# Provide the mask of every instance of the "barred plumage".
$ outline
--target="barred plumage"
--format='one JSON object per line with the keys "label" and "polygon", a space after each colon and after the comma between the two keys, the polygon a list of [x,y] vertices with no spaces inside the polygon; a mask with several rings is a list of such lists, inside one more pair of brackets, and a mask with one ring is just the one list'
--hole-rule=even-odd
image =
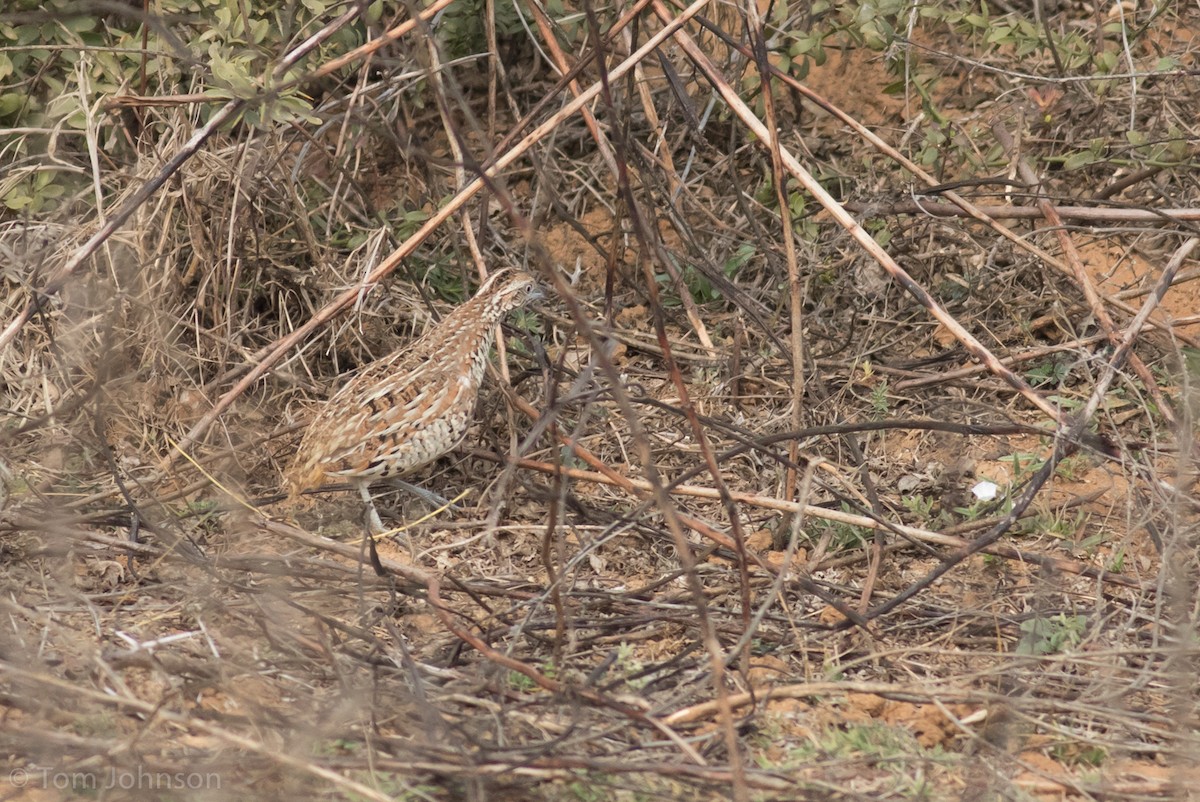
{"label": "barred plumage", "polygon": [[400,477],[430,463],[458,445],[468,429],[497,324],[506,314],[538,296],[537,284],[527,273],[505,269],[492,274],[473,296],[412,344],[366,366],[326,402],[305,432],[288,477],[292,497],[322,484],[327,477],[346,479],[357,486],[369,509],[372,527],[382,529],[367,487],[375,480]]}

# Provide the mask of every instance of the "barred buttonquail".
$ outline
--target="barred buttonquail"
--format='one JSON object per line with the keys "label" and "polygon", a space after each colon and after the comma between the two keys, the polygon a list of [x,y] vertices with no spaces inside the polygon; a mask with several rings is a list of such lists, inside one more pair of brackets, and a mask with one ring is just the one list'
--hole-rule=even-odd
{"label": "barred buttonquail", "polygon": [[377,532],[384,531],[368,487],[375,480],[398,478],[427,464],[458,446],[468,429],[496,327],[507,313],[541,296],[533,277],[516,270],[501,270],[486,279],[474,297],[462,304],[414,343],[366,366],[326,402],[307,428],[288,477],[293,500],[301,493],[320,486],[327,477],[349,480],[358,489],[368,511],[370,527]]}

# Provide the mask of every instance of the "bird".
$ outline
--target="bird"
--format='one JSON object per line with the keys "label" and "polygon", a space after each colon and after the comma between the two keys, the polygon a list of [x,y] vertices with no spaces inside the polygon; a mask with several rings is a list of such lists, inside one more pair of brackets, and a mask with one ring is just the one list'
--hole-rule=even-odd
{"label": "bird", "polygon": [[[430,463],[458,446],[470,426],[478,393],[498,324],[512,311],[542,297],[539,285],[529,273],[514,269],[497,270],[485,279],[473,297],[456,308],[417,340],[363,367],[325,402],[307,426],[287,476],[291,500],[331,479],[348,480],[358,491],[366,507],[367,525],[370,535],[385,532],[370,491],[371,483],[384,479],[394,482]],[[373,566],[382,573],[374,547],[374,537],[369,537]],[[399,482],[423,496],[421,489]]]}

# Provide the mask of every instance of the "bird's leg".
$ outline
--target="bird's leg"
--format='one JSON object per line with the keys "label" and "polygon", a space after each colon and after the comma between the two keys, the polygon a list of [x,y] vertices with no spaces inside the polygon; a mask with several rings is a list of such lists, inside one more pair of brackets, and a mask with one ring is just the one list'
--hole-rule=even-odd
{"label": "bird's leg", "polygon": [[381,534],[387,531],[383,525],[369,490],[369,481],[360,481],[355,483],[365,504],[365,517],[366,531],[365,535],[367,540],[369,556],[372,566],[378,576],[387,576],[387,572],[382,565],[378,555],[375,539],[375,534]]}
{"label": "bird's leg", "polygon": [[457,511],[457,506],[439,494],[397,478],[385,480],[390,484],[406,491],[420,499],[435,509],[444,508]]}
{"label": "bird's leg", "polygon": [[381,534],[387,531],[382,522],[375,506],[373,498],[369,490],[369,481],[359,481],[354,483],[359,491],[362,500],[365,506],[365,522],[371,534]]}

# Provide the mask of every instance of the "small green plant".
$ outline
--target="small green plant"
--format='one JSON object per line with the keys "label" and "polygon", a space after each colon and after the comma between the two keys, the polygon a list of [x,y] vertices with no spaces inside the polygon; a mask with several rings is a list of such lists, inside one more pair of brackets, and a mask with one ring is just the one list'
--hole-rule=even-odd
{"label": "small green plant", "polygon": [[[830,533],[830,548],[835,551],[841,551],[859,548],[866,544],[872,536],[871,530],[858,526],[832,521],[816,521],[812,528],[812,537],[814,542],[824,537],[826,533]],[[847,505],[842,505],[843,511],[848,511]]]}
{"label": "small green plant", "polygon": [[939,127],[931,127],[924,133],[922,145],[915,155],[914,161],[924,167],[933,167],[943,161],[950,150],[949,145],[950,137],[946,130]]}
{"label": "small green plant", "polygon": [[209,533],[215,533],[220,531],[223,525],[223,513],[215,500],[198,499],[187,502],[183,507],[179,517],[183,519],[192,519],[194,525],[198,531]]}
{"label": "small green plant", "polygon": [[[795,179],[788,178],[785,197],[786,197],[794,231],[803,242],[815,242],[819,234],[819,230],[809,211],[808,195]],[[774,182],[768,174],[755,192],[755,200],[773,212],[778,212],[779,204]]]}
{"label": "small green plant", "polygon": [[580,802],[599,802],[610,798],[607,781],[590,781],[586,778],[567,783],[566,790],[571,799]]}
{"label": "small green plant", "polygon": [[1021,531],[1029,533],[1043,534],[1064,541],[1073,542],[1075,537],[1086,521],[1086,513],[1082,510],[1078,510],[1075,516],[1068,515],[1064,509],[1053,512],[1040,513],[1032,518],[1022,522]]}
{"label": "small green plant", "polygon": [[879,246],[886,248],[893,237],[893,231],[890,225],[884,221],[869,219],[864,224],[866,228]]}
{"label": "small green plant", "polygon": [[[827,60],[827,53],[824,45],[825,37],[823,32],[815,29],[790,31],[778,42],[774,52],[780,56],[779,67],[790,75],[800,80],[806,78],[812,65],[823,66]],[[817,0],[811,4],[810,11],[812,17],[817,18],[829,9],[829,3],[824,0]],[[778,12],[786,12],[787,3],[777,3],[775,7]]]}
{"label": "small green plant", "polygon": [[1126,139],[1137,158],[1118,160],[1131,165],[1170,167],[1184,164],[1191,156],[1186,137],[1182,136],[1182,132],[1176,125],[1171,125],[1168,129],[1166,137],[1151,139],[1140,131],[1126,131]]}
{"label": "small green plant", "polygon": [[1078,543],[1078,549],[1082,551],[1089,556],[1094,554],[1099,546],[1106,544],[1110,538],[1109,532],[1101,531],[1087,537],[1082,540]]}
{"label": "small green plant", "polygon": [[1057,476],[1068,481],[1076,481],[1092,467],[1093,461],[1087,454],[1079,453],[1064,458],[1057,464],[1055,472]]}
{"label": "small green plant", "polygon": [[1115,551],[1107,566],[1107,570],[1116,573],[1123,572],[1125,563],[1126,553],[1125,548],[1122,546]]}
{"label": "small green plant", "polygon": [[[746,264],[750,262],[757,254],[757,247],[750,243],[743,243],[737,248],[735,252],[726,259],[723,265],[723,272],[725,277],[732,280]],[[719,291],[715,295],[720,296]]]}
{"label": "small green plant", "polygon": [[[467,0],[463,2],[456,2],[446,9],[437,33],[444,43],[446,55],[453,59],[463,59],[469,56],[487,52],[486,7],[484,0]],[[501,39],[523,34],[525,27],[521,20],[521,12],[512,0],[497,0],[493,7],[496,12],[496,36]],[[546,3],[546,12],[553,17],[560,17],[563,13],[562,0]],[[527,25],[534,25],[530,19]]]}
{"label": "small green plant", "polygon": [[468,289],[464,287],[461,273],[457,268],[447,264],[437,263],[429,266],[424,275],[424,281],[429,287],[437,298],[450,303],[458,304],[464,301],[469,295]]}
{"label": "small green plant", "polygon": [[1100,767],[1107,759],[1108,755],[1107,750],[1102,747],[1073,741],[1052,746],[1050,751],[1053,757],[1064,765],[1073,766]]}
{"label": "small green plant", "polygon": [[1062,355],[1056,355],[1026,371],[1023,376],[1029,384],[1035,388],[1060,387],[1070,372],[1072,360]]}
{"label": "small green plant", "polygon": [[[752,743],[756,749],[769,750],[774,745],[782,742],[787,736],[787,730],[785,726],[785,717],[765,710],[764,714],[758,720],[751,738]],[[758,755],[754,758],[761,768],[767,769],[772,767],[770,763],[763,755]]]}
{"label": "small green plant", "polygon": [[934,505],[934,500],[930,497],[922,495],[910,495],[901,497],[901,503],[909,512],[914,514],[921,521],[928,521],[932,516]]}
{"label": "small green plant", "polygon": [[1044,457],[1034,454],[1020,452],[1009,455],[1001,456],[998,461],[1011,463],[1013,468],[1013,475],[1016,483],[1038,471],[1045,462]]}
{"label": "small green plant", "polygon": [[[84,130],[93,133],[102,151],[125,149],[129,135],[121,115],[99,112],[102,99],[130,92],[151,96],[200,91],[217,102],[234,98],[262,100],[245,106],[239,122],[265,128],[295,121],[317,123],[308,100],[296,86],[283,86],[290,76],[276,76],[273,59],[288,46],[286,31],[301,31],[325,15],[326,0],[284,3],[277,0],[248,4],[232,0],[160,0],[151,11],[160,21],[145,31],[133,15],[101,13],[71,0],[9,0],[0,19],[0,87],[19,86],[20,91],[0,89],[0,149],[6,163],[26,165],[0,176],[0,201],[7,210],[26,214],[50,211],[87,185],[87,174],[62,167],[73,160],[86,162]],[[46,153],[52,146],[59,157],[51,162],[26,163],[22,158]],[[221,104],[214,102],[199,106],[201,116],[211,115]]]}
{"label": "small green plant", "polygon": [[[717,300],[723,296],[720,290],[714,287],[710,279],[698,268],[692,264],[685,264],[677,269],[692,299],[698,303],[706,303]],[[741,268],[757,254],[757,248],[751,244],[743,244],[723,263],[722,270],[726,278],[733,279]],[[671,277],[665,273],[656,274],[656,279],[660,285],[668,288],[671,284]],[[671,307],[679,306],[681,301],[669,295],[663,299],[664,306]]]}
{"label": "small green plant", "polygon": [[1093,138],[1085,148],[1075,150],[1064,156],[1049,156],[1046,160],[1051,163],[1058,163],[1063,171],[1074,171],[1101,162],[1106,161],[1108,157],[1109,143],[1107,139],[1099,138]]}
{"label": "small green plant", "polygon": [[616,664],[617,673],[621,676],[628,687],[635,690],[641,690],[648,684],[651,678],[642,674],[645,669],[645,664],[640,658],[636,657],[634,647],[630,644],[623,642],[618,646]]}
{"label": "small green plant", "polygon": [[1050,618],[1036,617],[1023,621],[1020,625],[1021,636],[1016,647],[1016,653],[1026,655],[1043,655],[1060,653],[1065,649],[1074,647],[1081,641],[1087,625],[1087,616],[1061,613]]}
{"label": "small green plant", "polygon": [[1183,360],[1183,368],[1188,384],[1193,387],[1200,386],[1200,349],[1196,349],[1188,347],[1182,348]]}
{"label": "small green plant", "polygon": [[[868,721],[826,727],[786,749],[782,759],[756,755],[756,762],[763,770],[786,771],[843,761],[858,763],[876,773],[873,788],[880,793],[886,784],[891,786],[880,797],[921,800],[940,797],[930,795],[928,771],[934,766],[953,766],[961,760],[956,756],[948,755],[941,747],[923,748],[916,735],[903,725]],[[767,742],[766,748],[777,755],[781,739],[777,737]]]}
{"label": "small green plant", "polygon": [[532,691],[537,687],[533,679],[517,671],[509,671],[508,676],[508,684],[513,689],[524,693]]}
{"label": "small green plant", "polygon": [[890,406],[888,392],[889,388],[887,378],[881,378],[871,391],[869,401],[872,412],[876,419],[881,419],[887,416]]}
{"label": "small green plant", "polygon": [[1066,396],[1059,394],[1052,394],[1046,397],[1048,401],[1065,411],[1071,412],[1082,408],[1084,403],[1082,399],[1075,397]]}
{"label": "small green plant", "polygon": [[953,512],[960,516],[963,520],[974,521],[985,515],[1001,512],[1009,512],[1012,508],[1012,500],[1007,491],[990,480],[984,478],[971,489],[974,500],[970,505],[963,507],[954,507]]}
{"label": "small green plant", "polygon": [[349,754],[354,754],[360,752],[364,745],[361,741],[343,738],[337,738],[331,741],[314,744],[313,750],[315,754],[322,756],[343,756]]}
{"label": "small green plant", "polygon": [[57,171],[37,169],[23,176],[16,171],[15,180],[0,185],[0,199],[7,208],[15,212],[26,212],[34,214],[51,207],[68,189],[64,184],[55,182]]}
{"label": "small green plant", "polygon": [[[542,316],[528,309],[519,309],[510,314],[510,321],[512,326],[518,330],[540,336],[543,331],[543,320]],[[518,342],[514,346],[524,350],[524,345]]]}
{"label": "small green plant", "polygon": [[973,521],[978,519],[990,510],[993,506],[990,501],[978,500],[966,507],[955,507],[954,512],[961,516],[964,521]]}
{"label": "small green plant", "polygon": [[884,760],[917,754],[923,751],[911,732],[901,727],[895,727],[876,722],[851,724],[843,728],[831,727],[820,733],[815,742],[807,742],[792,750],[788,756],[796,764],[810,763],[815,760],[828,757],[839,758],[870,757]]}
{"label": "small green plant", "polygon": [[395,228],[395,235],[398,240],[403,241],[414,235],[428,220],[431,216],[429,212],[422,209],[404,210],[398,220],[392,220],[392,224]]}

